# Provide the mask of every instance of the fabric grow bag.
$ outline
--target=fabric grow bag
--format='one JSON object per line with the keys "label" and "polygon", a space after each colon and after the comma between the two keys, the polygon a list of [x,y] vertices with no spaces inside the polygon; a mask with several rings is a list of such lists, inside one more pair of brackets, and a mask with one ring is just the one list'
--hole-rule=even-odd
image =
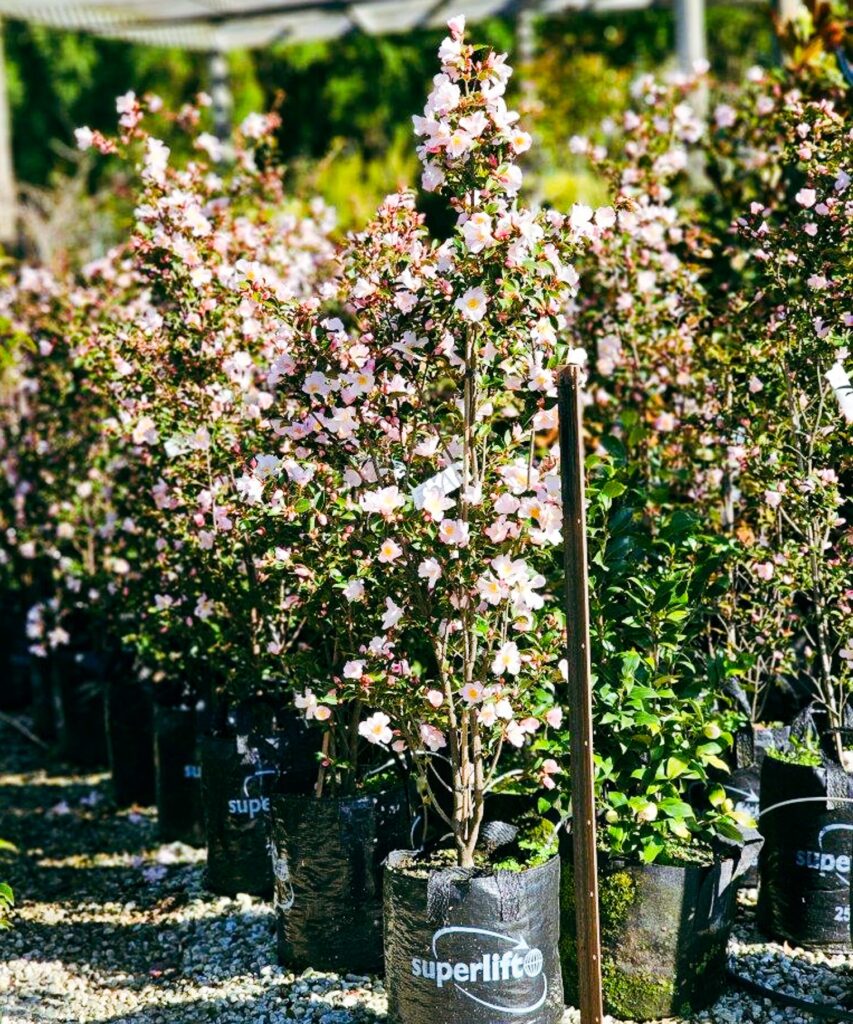
{"label": "fabric grow bag", "polygon": [[29,666],[33,698],[32,705],[33,728],[37,735],[46,740],[55,740],[57,736],[57,723],[59,715],[57,707],[58,699],[53,684],[53,670],[51,665],[45,658],[32,657]]}
{"label": "fabric grow bag", "polygon": [[804,946],[850,948],[850,883],[853,848],[853,803],[841,802],[853,796],[852,780],[839,765],[828,762],[819,768],[789,763],[768,757],[762,766],[760,831],[766,839],[759,863],[761,881],[758,905],[758,924],[770,937]]}
{"label": "fabric grow bag", "polygon": [[126,666],[115,662],[105,696],[108,750],[114,800],[120,808],[136,804],[147,806],[155,801],[155,779],[153,749],[153,711],[150,695],[141,682],[131,676],[124,681],[119,675]]}
{"label": "fabric grow bag", "polygon": [[382,878],[384,863],[389,854],[409,841],[410,809],[405,789],[400,787],[389,792],[338,799],[279,794],[272,797],[272,862],[279,962],[299,971],[309,968],[347,973],[380,973],[382,969]]}
{"label": "fabric grow bag", "polygon": [[[674,866],[628,862],[599,853],[599,900],[602,946],[602,977],[606,1012],[623,1019],[642,1020],[689,1015],[713,1003],[725,986],[727,944],[736,915],[736,894],[740,877],[758,850],[756,841],[743,856],[720,859],[709,865]],[[574,886],[570,842],[564,843],[561,891],[561,955],[567,1004],[578,1006],[578,974]]]}
{"label": "fabric grow bag", "polygon": [[564,1008],[558,949],[560,863],[556,857],[539,867],[520,872],[498,872],[484,877],[459,868],[435,869],[415,874],[404,867],[413,855],[405,850],[390,854],[384,882],[385,961],[389,1019],[397,1024],[489,1024],[511,1020],[521,1024],[559,1024]]}
{"label": "fabric grow bag", "polygon": [[25,629],[25,618],[13,596],[6,596],[0,603],[0,676],[0,710],[7,711],[21,710],[29,705],[33,697],[30,673],[30,657]]}
{"label": "fabric grow bag", "polygon": [[104,692],[106,669],[106,659],[102,654],[90,651],[76,652],[62,650],[51,655],[51,671],[61,755],[74,764],[86,767],[105,766],[108,762],[108,755],[105,725]]}
{"label": "fabric grow bag", "polygon": [[734,739],[734,765],[736,769],[750,768],[756,766],[760,768],[769,749],[785,750],[789,745],[791,730],[791,726],[764,726],[757,724],[753,724],[736,732]]}
{"label": "fabric grow bag", "polygon": [[159,837],[164,842],[180,841],[192,846],[203,846],[205,841],[205,832],[201,785],[201,771],[197,735],[197,716],[195,708],[187,706],[170,707],[157,704],[154,708],[154,744],[155,782]]}
{"label": "fabric grow bag", "polygon": [[310,736],[304,722],[294,719],[287,727],[265,736],[203,737],[201,744],[202,791],[205,815],[208,855],[207,882],[212,891],[226,895],[242,892],[255,895],[270,896],[273,890],[272,860],[270,854],[270,799],[274,791],[305,793],[310,791],[318,768],[313,753],[316,734]]}

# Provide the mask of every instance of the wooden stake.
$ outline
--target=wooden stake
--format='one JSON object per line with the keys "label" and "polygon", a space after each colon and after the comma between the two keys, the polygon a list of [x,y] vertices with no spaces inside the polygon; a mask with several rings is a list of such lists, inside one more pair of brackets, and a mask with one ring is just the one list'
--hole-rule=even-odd
{"label": "wooden stake", "polygon": [[563,368],[558,377],[565,581],[565,608],[567,624],[568,706],[571,741],[571,769],[573,862],[581,1024],[602,1024],[603,1015],[595,817],[592,707],[584,465],[580,368],[574,365]]}

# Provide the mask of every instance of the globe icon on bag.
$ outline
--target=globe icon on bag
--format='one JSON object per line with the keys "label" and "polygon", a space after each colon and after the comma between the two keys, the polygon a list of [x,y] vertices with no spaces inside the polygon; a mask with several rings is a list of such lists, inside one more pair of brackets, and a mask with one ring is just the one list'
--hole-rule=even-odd
{"label": "globe icon on bag", "polygon": [[541,950],[537,948],[530,948],[524,956],[523,968],[524,972],[528,977],[533,978],[537,976],[542,972],[543,966],[543,956]]}

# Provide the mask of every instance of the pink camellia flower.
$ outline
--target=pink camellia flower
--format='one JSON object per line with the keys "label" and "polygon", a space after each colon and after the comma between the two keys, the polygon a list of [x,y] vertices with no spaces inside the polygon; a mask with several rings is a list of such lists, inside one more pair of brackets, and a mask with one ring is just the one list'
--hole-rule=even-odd
{"label": "pink camellia flower", "polygon": [[453,38],[456,40],[460,39],[464,33],[466,25],[466,19],[464,15],[457,15],[447,21],[447,26]]}
{"label": "pink camellia flower", "polygon": [[438,690],[434,689],[430,689],[426,696],[429,703],[435,708],[440,707],[444,701],[444,695]]}
{"label": "pink camellia flower", "polygon": [[464,685],[461,690],[462,699],[466,701],[469,705],[481,702],[483,698],[483,685],[479,682],[472,682]]}
{"label": "pink camellia flower", "polygon": [[314,711],[314,718],[318,721],[326,721],[331,718],[332,710],[327,706],[318,704]]}
{"label": "pink camellia flower", "polygon": [[549,709],[546,713],[545,718],[548,725],[554,728],[558,728],[561,726],[563,718],[563,711],[561,707],[556,706]]}
{"label": "pink camellia flower", "polygon": [[497,719],[497,714],[494,705],[486,705],[478,709],[478,719],[479,723],[487,727],[490,727],[494,725]]}
{"label": "pink camellia flower", "polygon": [[730,106],[726,104],[719,104],[714,110],[713,114],[715,122],[718,128],[724,129],[733,126],[736,120],[736,111]]}
{"label": "pink camellia flower", "polygon": [[346,662],[343,668],[343,677],[349,679],[360,679],[363,674],[365,662],[362,660],[351,660]]}
{"label": "pink camellia flower", "polygon": [[750,393],[755,394],[763,390],[764,385],[760,378],[755,375],[751,375],[748,385]]}
{"label": "pink camellia flower", "polygon": [[377,558],[380,563],[392,563],[402,555],[402,548],[391,538],[386,538],[382,543]]}
{"label": "pink camellia flower", "polygon": [[505,736],[507,741],[513,746],[520,749],[524,744],[525,740],[525,732],[517,721],[513,720],[506,725]]}
{"label": "pink camellia flower", "polygon": [[435,752],[447,746],[447,741],[443,733],[437,728],[427,723],[421,723],[419,729],[421,740],[425,747],[434,752]]}
{"label": "pink camellia flower", "polygon": [[795,198],[796,202],[808,210],[814,205],[817,200],[817,195],[815,189],[803,188],[796,193]]}
{"label": "pink camellia flower", "polygon": [[389,725],[390,717],[382,712],[376,712],[358,725],[359,734],[373,744],[387,745],[393,740],[393,733]]}
{"label": "pink camellia flower", "polygon": [[767,489],[764,493],[764,502],[771,508],[777,508],[780,504],[782,500],[782,495],[778,490]]}
{"label": "pink camellia flower", "polygon": [[469,536],[469,524],[461,520],[456,520],[444,519],[441,523],[439,530],[439,539],[446,544],[464,547],[468,544]]}
{"label": "pink camellia flower", "polygon": [[396,510],[405,504],[405,499],[397,486],[390,486],[364,493],[359,501],[359,505],[364,511],[381,514],[386,518],[392,516]]}
{"label": "pink camellia flower", "polygon": [[774,566],[772,562],[763,562],[761,563],[757,563],[754,567],[754,571],[757,577],[762,580],[768,581],[773,577],[775,570]]}
{"label": "pink camellia flower", "polygon": [[561,772],[561,768],[555,760],[549,758],[542,762],[540,780],[544,788],[551,789],[555,788],[556,784],[551,776]]}

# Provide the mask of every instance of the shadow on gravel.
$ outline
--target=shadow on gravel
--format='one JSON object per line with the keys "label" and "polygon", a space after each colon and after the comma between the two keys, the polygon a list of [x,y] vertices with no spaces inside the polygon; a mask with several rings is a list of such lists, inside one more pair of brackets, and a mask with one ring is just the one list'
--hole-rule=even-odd
{"label": "shadow on gravel", "polygon": [[[97,1024],[151,1024],[153,1012],[158,1011],[168,1015],[167,1019],[175,1024],[198,1024],[202,1022],[241,1021],[247,1024],[290,1024],[295,1019],[291,1015],[287,997],[277,1000],[268,995],[260,999],[232,1001],[228,999],[193,1000],[168,1006],[154,1005],[128,1014],[99,1019]],[[334,1007],[320,1000],[300,1003],[300,1017],[310,1021],[321,1021],[325,1024],[371,1024],[378,1021],[386,1022],[386,1016],[359,1005],[348,1008]]]}
{"label": "shadow on gravel", "polygon": [[[206,965],[198,960],[197,950],[227,945],[234,936],[235,915],[233,910],[219,917],[177,922],[162,920],[118,925],[102,921],[75,921],[73,908],[65,917],[50,925],[18,919],[14,932],[8,934],[3,954],[39,962],[59,960],[63,963],[135,976],[128,984],[168,982],[176,977],[203,975]],[[275,962],[274,921],[270,916],[268,933],[269,961]],[[253,956],[259,949],[246,950],[245,963],[235,962],[234,973],[246,973]]]}

